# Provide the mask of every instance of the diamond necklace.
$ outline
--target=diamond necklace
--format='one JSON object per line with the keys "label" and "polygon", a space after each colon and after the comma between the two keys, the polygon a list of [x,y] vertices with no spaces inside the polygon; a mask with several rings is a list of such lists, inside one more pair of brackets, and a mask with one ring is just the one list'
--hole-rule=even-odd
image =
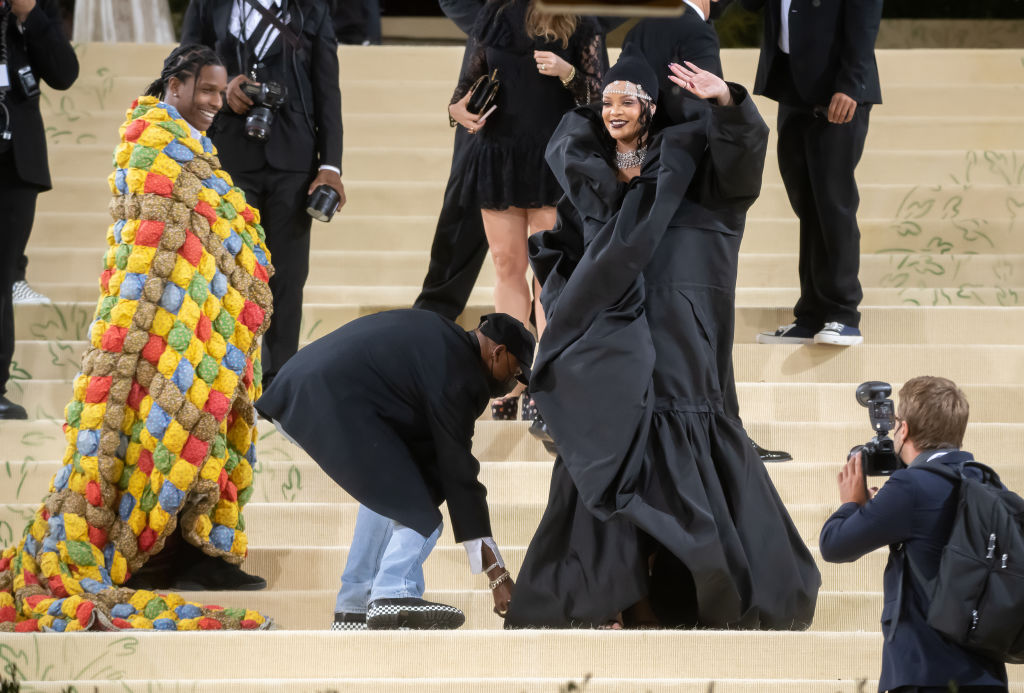
{"label": "diamond necklace", "polygon": [[623,153],[616,150],[616,165],[619,170],[638,167],[642,166],[646,156],[647,151],[647,147],[645,146],[635,150]]}

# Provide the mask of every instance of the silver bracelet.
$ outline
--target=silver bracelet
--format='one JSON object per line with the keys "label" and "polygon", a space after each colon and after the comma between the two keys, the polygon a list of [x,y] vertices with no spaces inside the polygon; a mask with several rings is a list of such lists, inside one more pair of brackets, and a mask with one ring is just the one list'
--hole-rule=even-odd
{"label": "silver bracelet", "polygon": [[500,575],[495,579],[489,582],[489,587],[492,591],[505,582],[511,580],[511,576],[507,570]]}
{"label": "silver bracelet", "polygon": [[488,573],[492,570],[498,567],[500,567],[498,562],[496,561],[482,571],[486,574]]}

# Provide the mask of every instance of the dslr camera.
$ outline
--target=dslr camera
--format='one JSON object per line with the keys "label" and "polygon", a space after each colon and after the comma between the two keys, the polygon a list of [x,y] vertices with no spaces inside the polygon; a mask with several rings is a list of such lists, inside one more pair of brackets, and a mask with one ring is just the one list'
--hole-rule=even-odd
{"label": "dslr camera", "polygon": [[266,141],[270,135],[275,112],[287,101],[287,88],[279,83],[269,81],[261,83],[249,82],[241,84],[241,89],[253,102],[245,121],[245,135],[251,139],[262,142]]}
{"label": "dslr camera", "polygon": [[863,472],[865,476],[888,476],[905,466],[895,451],[893,440],[887,435],[895,426],[895,410],[893,400],[889,398],[893,387],[888,383],[877,381],[869,381],[859,385],[856,391],[857,402],[868,409],[869,420],[876,435],[865,444],[856,446],[849,452],[849,458],[861,451]]}

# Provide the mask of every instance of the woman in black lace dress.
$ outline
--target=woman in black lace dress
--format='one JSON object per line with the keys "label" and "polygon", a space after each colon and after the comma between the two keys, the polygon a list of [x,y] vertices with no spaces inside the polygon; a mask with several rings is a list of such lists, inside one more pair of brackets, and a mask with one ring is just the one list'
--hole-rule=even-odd
{"label": "woman in black lace dress", "polygon": [[[544,160],[545,146],[566,111],[599,98],[604,50],[603,37],[593,19],[539,13],[534,8],[535,0],[489,0],[478,16],[472,38],[477,46],[461,75],[449,109],[453,120],[475,135],[463,158],[462,173],[470,183],[481,207],[484,226],[496,270],[495,309],[528,323],[532,307],[539,334],[544,328],[543,310],[538,300],[534,303],[527,279],[527,235],[553,227],[555,220],[555,206],[563,192]],[[484,120],[466,109],[472,86],[479,77],[496,69],[501,83],[494,112]],[[517,392],[491,406],[495,418],[515,418]],[[532,418],[529,408],[524,406],[524,418]]]}

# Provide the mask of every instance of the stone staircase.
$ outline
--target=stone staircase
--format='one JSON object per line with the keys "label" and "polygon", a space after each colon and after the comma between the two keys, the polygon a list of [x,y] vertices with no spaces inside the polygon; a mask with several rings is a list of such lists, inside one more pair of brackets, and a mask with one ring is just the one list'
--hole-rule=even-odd
{"label": "stone staircase", "polygon": [[[866,413],[852,398],[856,383],[875,378],[898,384],[924,372],[951,377],[965,389],[973,408],[966,447],[996,468],[1010,487],[1024,491],[1024,187],[1024,51],[915,51],[879,51],[886,104],[875,109],[859,179],[861,186],[863,321],[867,344],[852,349],[754,345],[754,333],[787,322],[796,296],[797,225],[785,197],[773,152],[766,163],[764,192],[750,213],[740,266],[734,359],[742,414],[750,433],[763,444],[792,451],[796,461],[769,467],[772,478],[814,554],[819,527],[837,504],[834,478],[847,449],[870,436]],[[357,507],[306,455],[262,424],[254,499],[245,512],[251,548],[246,568],[268,578],[270,589],[256,593],[192,593],[199,601],[254,608],[273,616],[281,630],[263,633],[0,635],[0,660],[15,661],[27,679],[25,690],[242,691],[602,691],[851,692],[873,690],[880,662],[883,550],[849,566],[821,563],[823,582],[814,625],[805,633],[500,631],[483,578],[469,574],[464,553],[447,531],[425,567],[429,596],[464,608],[468,622],[461,631],[341,634],[327,631]],[[65,445],[59,426],[95,305],[110,195],[105,181],[124,110],[156,74],[169,46],[80,45],[81,78],[68,93],[43,92],[55,190],[42,196],[29,251],[29,280],[55,300],[53,305],[18,307],[14,398],[30,409],[30,422],[0,422],[0,546],[15,541],[57,468]],[[419,291],[448,169],[452,136],[444,114],[462,53],[455,47],[342,48],[342,86],[346,133],[344,176],[350,204],[328,225],[314,224],[312,267],[303,314],[303,341],[311,340],[360,315],[409,305]],[[495,534],[515,574],[543,509],[552,461],[521,423],[480,421],[474,445],[489,492]],[[739,49],[722,54],[727,78],[751,85],[757,52]],[[493,271],[488,262],[465,316],[467,324],[489,309]],[[1024,668],[1013,667],[1011,690],[1024,692]],[[774,126],[774,104],[758,100],[766,121]]]}

